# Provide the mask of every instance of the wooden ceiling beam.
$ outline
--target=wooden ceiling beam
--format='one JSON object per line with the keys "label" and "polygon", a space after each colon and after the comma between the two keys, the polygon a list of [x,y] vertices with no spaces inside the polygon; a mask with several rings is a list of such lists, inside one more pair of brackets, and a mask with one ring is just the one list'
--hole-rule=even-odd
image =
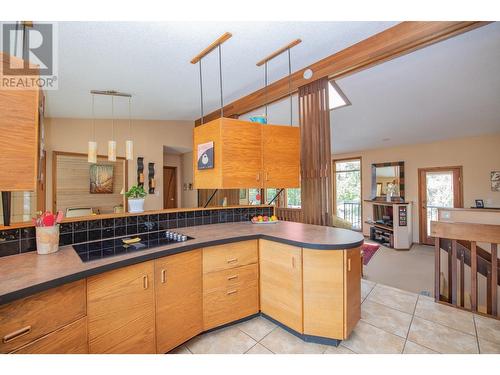
{"label": "wooden ceiling beam", "polygon": [[[407,21],[398,24],[319,61],[292,74],[291,79],[291,92],[296,92],[300,86],[307,84],[315,80],[325,77],[332,79],[338,79],[425,47],[490,23],[479,21],[445,22],[438,21],[434,22]],[[242,115],[265,105],[266,94],[263,88],[224,106],[224,117],[232,117]],[[268,85],[267,92],[268,104],[284,98],[289,95],[289,80],[288,76]],[[205,123],[220,117],[219,109],[203,117]],[[313,73],[312,79],[304,79],[303,74],[306,69],[311,69]],[[200,118],[194,122],[196,126],[201,125]]]}

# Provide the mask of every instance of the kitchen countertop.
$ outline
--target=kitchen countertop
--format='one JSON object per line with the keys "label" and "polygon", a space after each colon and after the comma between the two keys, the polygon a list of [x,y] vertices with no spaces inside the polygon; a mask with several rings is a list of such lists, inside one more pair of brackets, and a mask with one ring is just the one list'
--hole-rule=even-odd
{"label": "kitchen countertop", "polygon": [[39,255],[35,252],[9,256],[0,258],[0,305],[48,289],[70,282],[111,270],[153,259],[199,248],[221,244],[261,238],[305,248],[324,250],[338,250],[358,247],[363,243],[364,239],[361,233],[343,229],[290,222],[280,222],[275,224],[261,225],[255,225],[248,222],[242,223],[228,223],[179,228],[174,230],[195,238],[186,242],[181,242],[139,251],[133,253],[106,258],[84,263],[71,246],[63,246],[58,252],[47,255]]}

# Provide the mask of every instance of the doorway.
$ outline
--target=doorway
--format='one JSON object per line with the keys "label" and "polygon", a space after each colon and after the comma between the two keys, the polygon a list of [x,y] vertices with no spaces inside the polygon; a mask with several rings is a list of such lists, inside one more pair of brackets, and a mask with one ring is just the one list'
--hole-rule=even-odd
{"label": "doorway", "polygon": [[463,207],[462,166],[451,167],[419,168],[419,208],[420,226],[419,231],[421,244],[434,245],[434,238],[430,236],[430,222],[438,220],[438,208],[458,208]]}
{"label": "doorway", "polygon": [[171,208],[177,208],[177,167],[165,166],[163,168],[163,185],[164,209]]}
{"label": "doorway", "polygon": [[361,158],[338,159],[333,161],[334,174],[334,200],[335,214],[339,217],[351,223],[353,230],[362,231],[362,221],[361,188],[362,184],[361,169]]}

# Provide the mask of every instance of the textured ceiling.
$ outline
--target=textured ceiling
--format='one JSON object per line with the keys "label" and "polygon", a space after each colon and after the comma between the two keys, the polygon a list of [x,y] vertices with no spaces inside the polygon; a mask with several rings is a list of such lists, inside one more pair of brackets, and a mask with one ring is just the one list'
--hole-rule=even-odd
{"label": "textured ceiling", "polygon": [[[212,22],[183,23],[105,22],[60,22],[59,27],[59,90],[47,92],[47,116],[52,117],[91,117],[91,99],[89,93],[91,89],[105,90],[112,89],[133,93],[132,110],[134,118],[151,119],[194,120],[200,113],[198,67],[190,64],[189,60],[225,31],[233,32],[233,37],[222,46],[224,101],[229,102],[254,91],[263,85],[263,68],[256,67],[255,62],[297,37],[304,41],[292,50],[292,69],[296,70],[338,51],[396,24],[395,22],[240,22],[236,23]],[[205,100],[205,112],[211,112],[219,107],[217,53],[212,53],[203,63]],[[286,75],[288,67],[286,56],[282,55],[269,65],[270,82]],[[96,98],[96,117],[110,117],[110,98]],[[126,117],[128,112],[126,100],[117,100],[115,113],[120,117]]]}

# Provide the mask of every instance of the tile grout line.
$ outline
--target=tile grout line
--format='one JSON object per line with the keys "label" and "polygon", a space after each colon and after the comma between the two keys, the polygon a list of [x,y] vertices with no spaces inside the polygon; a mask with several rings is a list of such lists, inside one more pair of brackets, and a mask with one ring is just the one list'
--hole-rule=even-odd
{"label": "tile grout line", "polygon": [[479,338],[477,330],[476,319],[476,315],[474,314],[472,314],[473,322],[476,335],[476,341],[479,355],[480,353],[481,355],[481,350],[479,342]]}
{"label": "tile grout line", "polygon": [[408,338],[415,315],[417,306],[420,299],[420,295],[417,295],[417,299],[415,303],[415,305],[410,323],[408,327],[408,329],[403,347],[401,354],[403,354],[406,347],[407,341],[408,343]]}

